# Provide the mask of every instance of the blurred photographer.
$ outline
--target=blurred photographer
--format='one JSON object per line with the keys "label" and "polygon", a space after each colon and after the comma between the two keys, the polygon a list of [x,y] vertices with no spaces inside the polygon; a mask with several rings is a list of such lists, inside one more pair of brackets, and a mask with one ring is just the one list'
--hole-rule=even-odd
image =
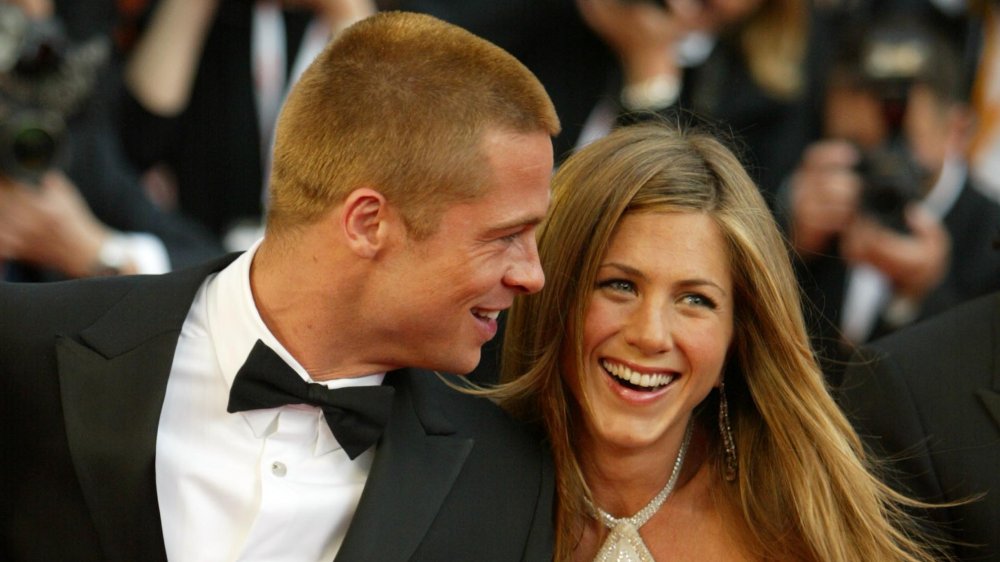
{"label": "blurred photographer", "polygon": [[35,281],[98,275],[165,272],[173,267],[203,260],[222,252],[210,236],[184,220],[161,211],[145,196],[136,174],[125,164],[108,118],[110,93],[115,86],[110,43],[107,34],[96,28],[87,30],[85,40],[73,39],[56,17],[54,4],[49,0],[0,1],[0,280]]}
{"label": "blurred photographer", "polygon": [[806,0],[575,0],[583,19],[617,56],[620,68],[616,107],[609,109],[607,101],[594,110],[583,133],[580,145],[605,132],[609,124],[605,117],[602,130],[601,116],[609,114],[620,123],[644,119],[655,113],[673,122],[703,121],[733,132],[740,142],[741,156],[769,204],[773,205],[779,184],[795,167],[804,146],[819,137],[820,125],[817,116],[821,93],[821,74],[825,68],[827,28]]}
{"label": "blurred photographer", "polygon": [[788,185],[787,208],[790,238],[801,259],[801,279],[821,351],[831,361],[828,369],[835,383],[839,370],[835,365],[851,345],[858,344],[973,297],[1000,288],[1000,261],[990,247],[1000,221],[1000,207],[971,185],[963,155],[971,125],[966,102],[966,82],[959,57],[951,46],[917,23],[899,17],[870,28],[859,40],[845,42],[858,48],[843,52],[831,75],[825,113],[827,140],[810,146]]}

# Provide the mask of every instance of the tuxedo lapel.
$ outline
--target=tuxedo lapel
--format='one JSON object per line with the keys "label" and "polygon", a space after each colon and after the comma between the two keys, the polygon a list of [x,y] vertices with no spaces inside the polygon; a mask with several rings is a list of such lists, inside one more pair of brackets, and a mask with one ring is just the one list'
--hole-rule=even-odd
{"label": "tuxedo lapel", "polygon": [[58,340],[57,348],[67,436],[82,489],[108,557],[116,560],[165,559],[160,531],[154,476],[155,439],[160,410],[177,334],[165,334],[122,356],[106,359],[96,352],[67,338]]}
{"label": "tuxedo lapel", "polygon": [[230,262],[232,257],[202,267],[167,276],[137,279],[132,289],[93,324],[75,337],[60,337],[56,344],[62,402],[70,450],[83,492],[108,560],[165,560],[157,500],[154,469],[156,434],[167,380],[180,330],[196,291],[206,276]]}
{"label": "tuxedo lapel", "polygon": [[375,560],[382,562],[409,560],[425,535],[462,468],[474,443],[473,439],[454,435],[455,429],[441,414],[434,401],[431,386],[439,383],[433,373],[402,370],[388,374],[384,383],[396,388],[392,414],[376,453],[367,483],[336,561]]}

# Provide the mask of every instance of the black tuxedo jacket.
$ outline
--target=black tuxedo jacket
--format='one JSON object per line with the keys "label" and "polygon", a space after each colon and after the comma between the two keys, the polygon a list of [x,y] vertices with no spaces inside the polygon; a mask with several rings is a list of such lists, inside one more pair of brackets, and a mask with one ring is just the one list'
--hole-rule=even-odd
{"label": "black tuxedo jacket", "polygon": [[876,453],[887,455],[896,474],[890,481],[919,498],[936,503],[960,500],[985,493],[982,499],[953,507],[929,510],[926,515],[939,524],[945,536],[971,546],[955,545],[954,554],[961,560],[1000,560],[1000,380],[1000,292],[965,303],[933,319],[898,332],[863,349],[846,371],[839,399],[860,434]]}
{"label": "black tuxedo jacket", "polygon": [[[98,560],[145,561],[165,559],[154,472],[155,442],[161,407],[178,336],[195,293],[207,275],[224,267],[233,257],[168,275],[39,284],[0,284],[0,429],[3,457],[0,480],[0,560]],[[553,482],[551,461],[538,436],[517,426],[490,402],[452,391],[433,373],[407,369],[388,373],[384,383],[395,387],[394,410],[378,447],[367,485],[336,561],[447,560],[547,560],[551,559]]]}

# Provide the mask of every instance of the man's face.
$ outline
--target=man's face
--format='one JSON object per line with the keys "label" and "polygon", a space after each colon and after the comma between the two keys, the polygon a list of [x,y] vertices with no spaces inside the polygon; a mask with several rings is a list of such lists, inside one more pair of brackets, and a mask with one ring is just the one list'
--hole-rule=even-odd
{"label": "man's face", "polygon": [[882,144],[889,134],[880,99],[869,90],[835,83],[828,88],[824,110],[824,128],[828,137],[848,140],[859,145],[864,150],[873,149]]}
{"label": "man's face", "polygon": [[553,160],[551,139],[544,131],[527,134],[500,132],[486,133],[483,143],[490,174],[486,191],[477,199],[452,205],[443,212],[435,233],[421,241],[407,238],[389,262],[379,296],[384,328],[400,365],[420,367],[461,374],[471,371],[479,363],[481,346],[496,335],[498,313],[510,306],[516,295],[536,292],[542,288],[544,279],[537,253],[535,230],[547,211],[550,197],[550,179]]}

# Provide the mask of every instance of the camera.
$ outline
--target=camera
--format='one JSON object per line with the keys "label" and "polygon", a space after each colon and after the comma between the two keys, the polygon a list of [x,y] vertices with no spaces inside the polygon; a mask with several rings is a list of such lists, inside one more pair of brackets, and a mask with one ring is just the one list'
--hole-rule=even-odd
{"label": "camera", "polygon": [[905,210],[908,205],[921,199],[926,176],[925,172],[913,159],[905,148],[896,144],[888,144],[864,152],[855,170],[862,179],[862,185],[860,206],[862,213],[874,219],[885,226],[904,233],[909,231],[905,219]]}
{"label": "camera", "polygon": [[861,211],[884,225],[901,232],[909,232],[904,215],[907,205],[922,198],[929,174],[915,160],[908,148],[903,129],[910,91],[914,83],[932,71],[932,52],[935,47],[930,38],[916,28],[903,24],[872,28],[864,41],[857,62],[857,70],[864,85],[877,98],[888,138],[879,146],[862,151],[862,158],[854,170],[862,177]]}
{"label": "camera", "polygon": [[105,38],[97,38],[78,44],[72,44],[57,19],[36,20],[29,18],[16,6],[0,3],[0,174],[31,184],[36,183],[47,170],[57,166],[64,147],[67,120],[89,96],[95,84],[98,70],[104,65],[110,55],[110,46]]}

